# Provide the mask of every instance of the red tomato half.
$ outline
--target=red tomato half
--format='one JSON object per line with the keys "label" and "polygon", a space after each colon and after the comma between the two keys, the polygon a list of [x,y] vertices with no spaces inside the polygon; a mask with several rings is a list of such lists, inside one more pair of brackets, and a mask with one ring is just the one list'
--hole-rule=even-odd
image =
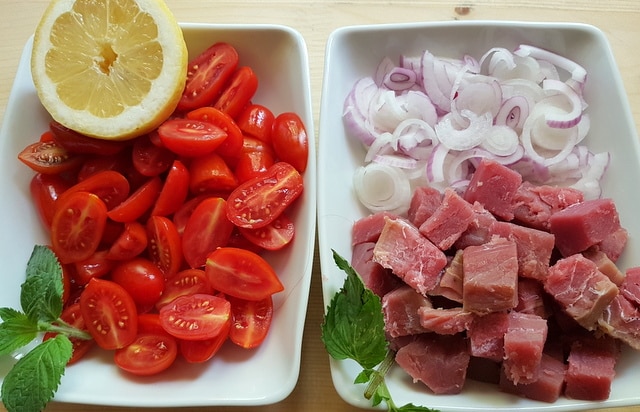
{"label": "red tomato half", "polygon": [[116,262],[107,258],[108,252],[107,250],[98,250],[88,258],[74,263],[73,265],[74,269],[72,277],[78,286],[84,286],[93,278],[100,278],[105,276],[110,273]]}
{"label": "red tomato half", "polygon": [[227,134],[222,129],[211,123],[198,120],[178,118],[174,118],[165,121],[158,129],[158,133],[161,141],[166,148],[179,155],[189,157],[193,157],[211,153],[221,145],[227,138]]}
{"label": "red tomato half", "polygon": [[51,233],[51,246],[62,264],[80,261],[88,258],[96,251],[100,243],[104,230],[107,218],[107,208],[104,202],[96,195],[88,192],[75,192],[68,196],[62,197],[58,200],[55,213],[52,220]]}
{"label": "red tomato half", "polygon": [[181,354],[188,363],[202,363],[211,359],[219,350],[229,337],[229,332],[231,324],[231,319],[229,319],[218,335],[213,338],[205,340],[179,340],[179,349]]}
{"label": "red tomato half", "polygon": [[48,175],[48,174],[37,173],[33,177],[30,183],[30,191],[33,202],[43,222],[47,228],[50,228],[55,210],[55,203],[59,196],[71,186],[65,179],[55,174]]}
{"label": "red tomato half", "polygon": [[214,289],[227,295],[248,300],[262,300],[275,293],[282,291],[284,287],[270,264],[260,256],[253,252],[243,249],[228,247],[223,247],[215,250],[208,255],[205,271],[210,283]]}
{"label": "red tomato half", "polygon": [[197,294],[213,294],[214,290],[208,281],[204,270],[200,269],[186,269],[179,272],[170,278],[166,280],[164,292],[155,306],[159,309],[172,301],[178,297],[183,296]]}
{"label": "red tomato half", "polygon": [[175,153],[164,147],[160,147],[154,144],[148,135],[137,137],[133,143],[132,158],[132,162],[135,170],[144,176],[150,177],[159,175],[169,169],[176,157]]}
{"label": "red tomato half", "polygon": [[263,105],[255,104],[250,104],[244,108],[238,117],[237,122],[238,126],[243,134],[257,138],[265,142],[271,142],[272,127],[275,117],[272,111]]}
{"label": "red tomato half", "polygon": [[[74,303],[64,309],[60,317],[64,321],[75,328],[86,331],[86,325],[82,316],[79,303]],[[70,337],[73,349],[72,357],[70,359],[67,364],[68,365],[75,363],[85,355],[93,345],[95,341],[88,339],[90,340],[81,339],[74,337]],[[48,332],[43,336],[43,340],[50,339],[57,335],[55,332]]]}
{"label": "red tomato half", "polygon": [[240,346],[247,349],[257,347],[263,342],[267,335],[273,318],[273,304],[272,297],[270,296],[261,300],[255,301],[233,298],[229,298],[231,304],[232,318],[231,328],[229,334],[231,341]]}
{"label": "red tomato half", "polygon": [[180,160],[175,160],[172,165],[165,179],[163,187],[153,208],[151,214],[154,215],[166,216],[172,214],[179,209],[187,197],[189,189],[189,172],[185,165]]}
{"label": "red tomato half", "polygon": [[227,216],[229,220],[239,227],[255,229],[265,226],[274,221],[303,191],[303,179],[299,172],[292,166],[285,162],[277,162],[260,176],[240,184],[227,198]]}
{"label": "red tomato half", "polygon": [[129,196],[130,186],[128,181],[125,176],[118,172],[110,170],[106,170],[98,172],[79,182],[74,185],[61,195],[57,203],[73,193],[82,191],[93,193],[103,200],[109,211],[123,202]]}
{"label": "red tomato half", "polygon": [[50,174],[58,174],[79,167],[83,161],[83,157],[71,153],[55,141],[40,141],[29,145],[22,150],[18,155],[18,159],[33,170],[39,173]]}
{"label": "red tomato half", "polygon": [[304,173],[307,166],[309,147],[308,137],[306,129],[302,120],[296,113],[290,112],[279,114],[274,120],[271,141],[275,152],[279,160],[287,162],[294,166],[300,173]]}
{"label": "red tomato half", "polygon": [[295,233],[295,227],[293,222],[289,217],[282,213],[272,222],[266,226],[256,229],[238,228],[239,232],[247,239],[256,245],[267,250],[280,250],[291,242]]}
{"label": "red tomato half", "polygon": [[94,278],[88,284],[82,293],[79,301],[81,312],[89,332],[100,347],[109,350],[121,348],[129,345],[135,340],[137,333],[137,312],[135,302],[129,294],[123,287],[112,281]]}
{"label": "red tomato half", "polygon": [[226,159],[232,158],[238,155],[242,148],[242,143],[243,137],[242,132],[232,118],[227,114],[211,106],[206,106],[193,110],[186,114],[187,118],[205,121],[211,123],[224,131],[228,136],[215,151]]}
{"label": "red tomato half", "polygon": [[257,77],[251,68],[247,66],[242,66],[233,75],[229,83],[220,96],[215,102],[214,107],[227,114],[234,119],[237,118],[256,92],[258,87],[258,81]]}
{"label": "red tomato half", "polygon": [[49,127],[53,135],[54,140],[63,147],[72,153],[85,154],[112,155],[120,152],[129,143],[125,141],[119,141],[100,139],[89,137],[70,129],[55,121],[51,121]]}
{"label": "red tomato half", "polygon": [[182,238],[182,249],[184,257],[189,266],[193,268],[203,267],[210,252],[220,247],[226,246],[232,233],[234,226],[227,217],[226,210],[227,209],[226,202],[223,198],[216,197],[212,197],[204,200],[197,205],[186,224]]}
{"label": "red tomato half", "polygon": [[218,96],[235,71],[238,64],[239,58],[238,54],[234,47],[226,43],[219,42],[212,45],[189,63],[186,82],[183,94],[178,104],[177,111],[186,111],[208,105],[214,101]]}
{"label": "red tomato half", "polygon": [[148,240],[146,229],[142,224],[136,221],[124,223],[124,230],[108,250],[107,257],[109,259],[122,261],[131,259],[139,255],[147,248]]}
{"label": "red tomato half", "polygon": [[138,257],[130,260],[124,261],[115,266],[111,275],[111,279],[125,289],[129,294],[136,304],[140,312],[145,312],[156,304],[163,292],[165,285],[164,276],[160,269],[152,262],[145,258]]}
{"label": "red tomato half", "polygon": [[146,376],[157,374],[165,370],[173,364],[177,356],[178,350],[178,344],[175,338],[169,335],[165,334],[144,333],[137,336],[131,344],[115,351],[114,358],[115,363],[119,368],[135,375]]}
{"label": "red tomato half", "polygon": [[154,176],[144,183],[139,188],[120,204],[109,210],[108,215],[111,220],[118,222],[129,222],[137,219],[150,209],[155,202],[161,192],[163,185],[162,179],[158,176]]}
{"label": "red tomato half", "polygon": [[230,318],[230,302],[224,298],[218,296],[203,294],[195,294],[193,295],[181,296],[175,299],[169,304],[162,307],[159,312],[161,325],[168,333],[177,338],[187,340],[205,340],[214,338],[220,334],[224,329]]}
{"label": "red tomato half", "polygon": [[274,158],[270,151],[243,151],[237,160],[234,170],[235,175],[239,183],[245,182],[253,178],[259,177],[269,169],[275,162]]}
{"label": "red tomato half", "polygon": [[190,173],[190,192],[196,195],[207,193],[223,193],[232,191],[238,184],[237,179],[223,158],[215,152],[193,159],[189,167]]}
{"label": "red tomato half", "polygon": [[148,254],[150,258],[162,272],[165,278],[173,276],[180,268],[182,264],[182,241],[174,222],[167,218],[162,216],[153,216],[147,221],[146,228],[149,241]]}

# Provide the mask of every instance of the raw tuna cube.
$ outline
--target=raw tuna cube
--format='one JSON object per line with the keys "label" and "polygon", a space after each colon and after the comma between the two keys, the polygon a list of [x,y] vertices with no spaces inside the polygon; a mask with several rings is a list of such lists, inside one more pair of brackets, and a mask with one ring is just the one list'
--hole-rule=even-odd
{"label": "raw tuna cube", "polygon": [[508,314],[505,312],[495,312],[482,316],[477,316],[469,326],[467,333],[470,343],[470,351],[472,356],[477,357],[490,359],[497,362],[501,362],[504,357],[504,336],[508,328]]}
{"label": "raw tuna cube", "polygon": [[562,255],[566,257],[584,251],[590,247],[601,242],[621,227],[618,213],[612,199],[594,199],[572,205],[552,215],[550,219],[550,231],[556,236],[556,245]]}
{"label": "raw tuna cube", "polygon": [[524,383],[530,383],[536,381],[539,377],[541,360],[544,346],[548,332],[547,321],[539,316],[515,312],[510,312],[509,315],[507,331],[504,336],[504,360],[503,365],[506,378],[515,384]]}
{"label": "raw tuna cube", "polygon": [[353,245],[351,265],[361,277],[365,285],[376,294],[380,297],[384,296],[388,292],[394,289],[403,282],[389,270],[384,268],[379,264],[373,261],[373,250],[375,246],[375,242],[365,242]]}
{"label": "raw tuna cube", "polygon": [[611,388],[611,384],[615,375],[615,366],[619,353],[620,348],[614,339],[605,337],[601,338],[590,337],[576,341],[572,344],[568,359],[568,366],[565,380],[566,384],[565,395],[569,398],[585,400],[603,400],[608,399]]}
{"label": "raw tuna cube", "polygon": [[550,310],[548,309],[544,299],[545,293],[542,283],[534,279],[526,278],[519,278],[518,283],[518,303],[515,309],[517,312],[537,315],[545,319],[550,316]]}
{"label": "raw tuna cube", "polygon": [[514,224],[509,222],[500,222],[496,221],[491,227],[491,231],[495,234],[515,242],[517,247],[519,276],[537,279],[542,279],[547,276],[548,269],[555,244],[555,239],[553,235],[547,232]]}
{"label": "raw tuna cube", "polygon": [[438,190],[429,186],[422,186],[416,188],[412,197],[407,214],[409,221],[413,223],[417,228],[432,215],[438,207],[442,201],[442,193]]}
{"label": "raw tuna cube", "polygon": [[595,263],[599,271],[605,275],[614,283],[619,286],[625,281],[625,275],[608,256],[608,255],[598,248],[593,246],[581,254]]}
{"label": "raw tuna cube", "polygon": [[473,219],[474,213],[471,205],[463,199],[452,188],[446,188],[444,194],[442,201],[438,208],[419,227],[420,232],[443,251],[449,249],[467,228]]}
{"label": "raw tuna cube", "polygon": [[614,263],[618,260],[624,249],[628,240],[628,233],[626,229],[621,227],[609,235],[597,245],[599,250],[603,251]]}
{"label": "raw tuna cube", "polygon": [[418,311],[420,318],[420,322],[423,328],[428,331],[444,335],[450,335],[466,331],[476,315],[466,311],[459,307],[451,308],[437,308],[421,307]]}
{"label": "raw tuna cube", "polygon": [[475,202],[472,207],[474,214],[473,218],[468,226],[467,230],[461,235],[454,245],[456,249],[463,249],[469,246],[475,246],[483,244],[489,241],[492,235],[490,230],[491,226],[497,219],[479,203]]}
{"label": "raw tuna cube", "polygon": [[421,319],[419,312],[419,308],[431,308],[432,306],[428,298],[420,294],[414,289],[407,285],[404,285],[386,294],[382,299],[382,308],[384,317],[386,333],[393,338],[401,336],[417,334],[427,331],[421,325]]}
{"label": "raw tuna cube", "polygon": [[386,217],[393,219],[398,218],[398,216],[389,212],[378,212],[359,219],[353,224],[352,231],[352,245],[355,245],[359,243],[370,242],[375,242],[377,241],[384,226]]}
{"label": "raw tuna cube", "polygon": [[526,226],[542,230],[549,231],[549,220],[551,215],[573,204],[584,201],[583,193],[579,190],[571,188],[545,185],[534,185],[529,182],[523,182],[517,191],[513,199],[514,216],[514,220]]}
{"label": "raw tuna cube", "polygon": [[513,206],[513,199],[522,182],[522,178],[519,173],[495,161],[483,158],[477,167],[463,196],[469,203],[479,202],[489,211],[496,216],[507,221],[514,219]]}
{"label": "raw tuna cube", "polygon": [[421,234],[416,227],[401,219],[393,219],[387,218],[383,229],[374,249],[374,261],[391,270],[405,282],[424,295],[435,288],[439,281],[440,274],[448,262],[444,253],[440,250]]}
{"label": "raw tuna cube", "polygon": [[434,394],[456,394],[461,392],[464,384],[470,357],[467,347],[467,342],[462,334],[451,335],[423,334],[415,340],[399,349],[395,359],[398,365],[412,377],[414,382],[422,381]]}
{"label": "raw tuna cube", "polygon": [[626,270],[626,274],[625,278],[620,287],[620,292],[629,300],[637,305],[640,305],[640,267],[633,267]]}
{"label": "raw tuna cube", "polygon": [[551,403],[555,402],[563,392],[565,375],[567,367],[562,361],[543,352],[541,360],[539,377],[536,381],[526,384],[522,383],[516,384],[507,378],[506,374],[502,370],[499,383],[499,387],[502,391],[523,397],[544,402]]}
{"label": "raw tuna cube", "polygon": [[463,267],[462,262],[463,250],[458,249],[453,257],[446,267],[436,288],[430,292],[430,295],[435,296],[442,296],[455,302],[462,303],[463,275]]}
{"label": "raw tuna cube", "polygon": [[517,305],[517,291],[518,269],[517,249],[515,242],[495,236],[491,241],[483,245],[466,247],[463,253],[463,306],[465,310],[483,315],[490,312],[512,309]]}
{"label": "raw tuna cube", "polygon": [[549,268],[548,275],[544,281],[544,288],[561,306],[564,310],[568,314],[587,330],[593,330],[603,311],[615,297],[618,293],[618,287],[607,277],[598,270],[596,264],[580,254],[576,254],[569,257],[561,259]]}
{"label": "raw tuna cube", "polygon": [[624,342],[636,350],[640,350],[640,312],[636,306],[623,295],[619,294],[604,311],[601,318],[598,322],[599,329],[611,336]]}

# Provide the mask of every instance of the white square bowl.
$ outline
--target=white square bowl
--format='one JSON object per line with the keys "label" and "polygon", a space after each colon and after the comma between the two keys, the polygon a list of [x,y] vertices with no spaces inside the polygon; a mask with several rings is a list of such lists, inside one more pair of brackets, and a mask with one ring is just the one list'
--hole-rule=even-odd
{"label": "white square bowl", "polygon": [[[628,102],[613,55],[605,35],[598,29],[589,25],[568,23],[537,23],[494,21],[455,21],[447,22],[353,26],[341,28],[332,33],[327,42],[319,127],[318,180],[318,240],[325,306],[342,286],[345,274],[337,268],[333,260],[332,249],[347,259],[351,258],[351,228],[354,222],[369,213],[358,201],[352,189],[352,177],[356,168],[362,165],[365,153],[361,144],[347,134],[342,120],[344,101],[356,81],[362,77],[374,75],[376,68],[385,56],[397,62],[401,55],[418,55],[426,49],[436,56],[459,58],[466,54],[479,58],[492,47],[504,47],[513,51],[519,44],[527,44],[547,49],[576,61],[587,70],[588,79],[584,95],[589,105],[587,111],[591,119],[591,128],[585,142],[595,152],[610,151],[612,162],[602,182],[603,196],[615,199],[623,226],[629,231],[630,238],[625,251],[618,264],[623,269],[640,264],[640,219],[636,218],[640,195],[637,185],[640,178],[640,146]],[[616,369],[616,376],[609,399],[601,402],[590,402],[561,398],[552,404],[528,400],[501,392],[493,385],[468,380],[460,395],[434,395],[421,383],[414,384],[408,375],[398,368],[393,368],[387,378],[390,391],[397,406],[412,403],[446,411],[580,410],[640,404],[640,393],[636,387],[640,376],[640,353],[625,349]],[[331,360],[332,379],[337,392],[348,403],[361,407],[370,407],[370,402],[363,398],[364,386],[352,384],[359,370],[356,362]]]}
{"label": "white square bowl", "polygon": [[[287,397],[295,387],[299,375],[302,339],[313,263],[316,221],[316,159],[307,49],[303,38],[299,33],[287,27],[275,25],[237,25],[181,24],[191,59],[215,42],[223,41],[231,44],[238,50],[241,64],[250,66],[256,73],[260,83],[253,101],[267,106],[276,114],[287,111],[296,111],[305,123],[309,138],[308,168],[304,175],[304,192],[296,202],[292,215],[296,225],[296,238],[286,253],[272,253],[265,256],[279,275],[286,290],[274,296],[274,318],[269,335],[260,347],[254,350],[245,350],[227,343],[213,360],[203,364],[189,364],[180,360],[164,373],[150,378],[135,378],[119,371],[112,360],[113,353],[96,349],[80,362],[67,368],[54,400],[73,403],[144,407],[231,405],[261,405],[275,403]],[[26,263],[35,244],[47,244],[48,240],[30,200],[29,183],[33,173],[17,160],[17,154],[29,143],[36,141],[47,128],[50,118],[37,99],[30,72],[31,39],[25,47],[8,103],[0,135],[0,190],[2,197],[0,204],[0,260],[3,268],[0,307],[19,307],[20,284],[24,281]],[[0,358],[0,381],[9,371],[13,362],[9,356]]]}

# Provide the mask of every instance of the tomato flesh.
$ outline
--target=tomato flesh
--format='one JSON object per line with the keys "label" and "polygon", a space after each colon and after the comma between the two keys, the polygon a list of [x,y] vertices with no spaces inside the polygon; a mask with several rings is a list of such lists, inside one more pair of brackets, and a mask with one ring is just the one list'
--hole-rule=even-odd
{"label": "tomato flesh", "polygon": [[193,268],[204,267],[208,254],[217,248],[226,246],[232,233],[234,226],[227,217],[226,212],[226,202],[223,198],[217,197],[211,197],[202,201],[194,210],[186,224],[182,238],[182,249],[184,257],[189,266]]}
{"label": "tomato flesh", "polygon": [[283,213],[272,222],[266,226],[256,229],[238,228],[240,233],[251,242],[264,249],[273,251],[281,249],[287,245],[293,240],[295,233],[295,226],[293,221]]}
{"label": "tomato flesh", "polygon": [[211,123],[224,131],[228,136],[215,151],[227,160],[237,155],[242,149],[243,134],[239,127],[229,115],[211,106],[205,106],[186,113],[187,118],[200,120]]}
{"label": "tomato flesh", "polygon": [[71,153],[55,141],[40,141],[29,145],[22,150],[18,155],[18,159],[27,166],[38,173],[51,174],[59,174],[70,170],[79,167],[83,160],[81,156],[77,155]]}
{"label": "tomato flesh", "polygon": [[227,114],[234,119],[238,117],[242,111],[249,103],[258,88],[258,81],[257,77],[251,68],[247,66],[242,66],[234,73],[227,86],[220,96],[215,102],[214,107]]}
{"label": "tomato flesh", "polygon": [[228,339],[231,326],[231,319],[229,319],[223,327],[219,334],[213,338],[205,340],[179,340],[179,351],[185,360],[190,363],[202,363],[211,359]]}
{"label": "tomato flesh", "polygon": [[194,295],[182,296],[175,299],[169,304],[162,307],[159,312],[161,325],[168,333],[177,338],[187,340],[202,340],[211,339],[217,336],[223,330],[230,318],[230,305],[229,301],[221,297],[207,294],[192,294]]}
{"label": "tomato flesh", "polygon": [[214,290],[207,278],[203,269],[184,269],[165,281],[165,288],[162,295],[156,304],[158,309],[168,304],[178,297],[196,294],[206,294],[210,295],[214,293]]}
{"label": "tomato flesh", "polygon": [[234,298],[230,298],[232,315],[232,322],[229,337],[232,342],[241,347],[248,349],[259,346],[265,339],[269,331],[273,316],[273,301],[271,295],[261,300],[252,301]]}
{"label": "tomato flesh", "polygon": [[169,368],[174,362],[177,357],[178,351],[178,344],[175,338],[166,334],[144,333],[137,336],[131,344],[123,348],[116,350],[114,356],[114,362],[119,368],[135,375],[144,376],[155,375]]}
{"label": "tomato flesh", "polygon": [[148,248],[148,254],[151,260],[162,272],[165,278],[171,277],[180,269],[183,260],[182,255],[182,241],[174,222],[163,216],[151,216],[147,222],[146,229],[149,241]]}
{"label": "tomato flesh", "polygon": [[193,157],[198,156],[212,152],[222,144],[227,138],[227,134],[222,129],[211,123],[192,119],[175,118],[165,121],[158,129],[158,133],[161,141],[166,148],[179,155],[189,157]]}

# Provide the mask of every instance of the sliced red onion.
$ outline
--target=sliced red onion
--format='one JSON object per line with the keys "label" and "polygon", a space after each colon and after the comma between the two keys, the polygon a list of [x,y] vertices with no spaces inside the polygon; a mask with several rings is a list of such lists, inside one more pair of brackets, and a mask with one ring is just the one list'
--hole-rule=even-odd
{"label": "sliced red onion", "polygon": [[397,168],[404,169],[412,169],[416,168],[418,164],[417,160],[412,158],[405,155],[398,154],[394,153],[395,154],[379,154],[374,157],[373,162],[386,165]]}
{"label": "sliced red onion", "polygon": [[558,54],[530,45],[520,45],[513,53],[520,56],[530,56],[537,59],[545,60],[565,70],[570,73],[572,79],[580,83],[584,83],[586,80],[586,70],[576,62]]}
{"label": "sliced red onion", "polygon": [[464,117],[469,120],[469,126],[463,129],[459,129],[453,124],[451,116],[444,116],[438,124],[436,124],[435,129],[438,140],[446,147],[451,150],[459,150],[457,151],[467,150],[477,146],[485,139],[486,134],[492,126],[493,119],[490,113],[486,113],[479,115],[468,110],[462,110],[460,114]]}
{"label": "sliced red onion", "polygon": [[466,110],[477,114],[489,112],[493,118],[499,112],[502,100],[502,91],[499,82],[494,78],[481,75],[476,75],[462,81],[457,88],[452,89],[452,93],[458,94],[456,97],[451,99],[451,112],[456,118],[456,122],[460,124],[468,124],[468,119],[462,118],[461,111]]}
{"label": "sliced red onion", "polygon": [[516,152],[516,151],[520,145],[518,134],[510,127],[497,125],[490,128],[484,140],[480,143],[480,147],[497,156],[508,156]]}
{"label": "sliced red onion", "polygon": [[504,125],[513,129],[516,133],[520,133],[525,120],[529,116],[530,108],[530,104],[528,99],[523,96],[512,96],[505,100],[502,104],[499,111],[494,119],[494,124],[500,126]]}
{"label": "sliced red onion", "polygon": [[560,114],[556,112],[547,112],[545,117],[548,125],[554,128],[569,128],[577,125],[580,120],[583,111],[582,100],[575,90],[562,81],[547,79],[542,82],[543,90],[550,91],[555,91],[560,93],[567,98],[571,108],[565,113]]}
{"label": "sliced red onion", "polygon": [[424,142],[428,144],[433,144],[437,143],[437,137],[431,125],[420,119],[406,119],[400,123],[394,131],[393,136],[396,141],[396,149],[410,155],[413,150]]}
{"label": "sliced red onion", "polygon": [[427,178],[430,183],[437,183],[445,181],[445,175],[444,171],[445,165],[445,160],[450,150],[443,144],[437,144],[433,149],[428,159],[426,169]]}
{"label": "sliced red onion", "polygon": [[[544,114],[536,115],[536,108],[525,122],[521,136],[522,143],[527,156],[545,166],[550,166],[563,160],[571,151],[578,141],[579,135],[577,127],[561,129],[555,128],[549,128],[544,120]],[[558,141],[558,145],[562,147],[558,150],[551,150],[540,148],[540,142],[550,147],[550,142]],[[534,148],[534,142],[538,143],[539,149]]]}
{"label": "sliced red onion", "polygon": [[480,66],[483,67],[485,61],[489,60],[487,71],[488,74],[491,75],[495,69],[496,66],[503,66],[512,71],[516,66],[513,53],[507,49],[502,47],[495,47],[488,50],[481,58],[479,62]]}
{"label": "sliced red onion", "polygon": [[408,209],[412,195],[410,183],[408,178],[400,169],[378,163],[369,163],[367,165],[357,168],[353,177],[354,190],[361,203],[372,212],[388,211],[400,214],[405,213]]}
{"label": "sliced red onion", "polygon": [[380,87],[384,84],[384,81],[388,74],[390,72],[396,67],[395,63],[388,57],[384,57],[378,65],[375,72],[373,79],[376,85]]}
{"label": "sliced red onion", "polygon": [[376,156],[394,153],[396,149],[394,148],[395,140],[393,134],[388,132],[385,132],[378,136],[367,149],[367,152],[364,160],[368,163],[373,160]]}
{"label": "sliced red onion", "polygon": [[390,89],[396,91],[402,91],[407,90],[413,88],[416,84],[416,73],[412,70],[400,67],[395,67],[386,74],[383,80],[383,84]]}
{"label": "sliced red onion", "polygon": [[428,51],[423,52],[422,67],[422,71],[423,85],[426,93],[437,108],[444,113],[449,112],[450,108],[450,95],[452,86],[456,76],[460,68],[451,61],[438,58]]}

